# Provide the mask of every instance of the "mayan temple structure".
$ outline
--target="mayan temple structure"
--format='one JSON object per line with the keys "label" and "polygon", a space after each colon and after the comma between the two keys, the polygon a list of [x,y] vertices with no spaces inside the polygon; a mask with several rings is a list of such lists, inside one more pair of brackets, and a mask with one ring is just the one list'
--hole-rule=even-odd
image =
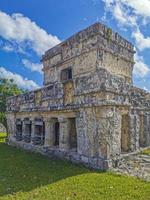
{"label": "mayan temple structure", "polygon": [[110,29],[99,23],[97,23],[81,31],[53,48],[45,52],[42,58],[44,77],[44,86],[40,89],[26,93],[21,95],[8,98],[7,103],[8,140],[8,144],[31,151],[43,153],[42,154],[71,160],[73,162],[82,163],[90,167],[98,169],[108,169],[114,166],[123,155],[138,151],[144,147],[150,146],[150,94],[141,89],[134,87],[132,80],[132,75],[134,64],[134,48],[132,44]]}

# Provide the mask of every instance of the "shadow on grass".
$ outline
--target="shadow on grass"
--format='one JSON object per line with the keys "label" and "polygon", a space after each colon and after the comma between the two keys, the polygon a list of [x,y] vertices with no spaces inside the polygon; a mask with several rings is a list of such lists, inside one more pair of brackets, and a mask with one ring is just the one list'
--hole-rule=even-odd
{"label": "shadow on grass", "polygon": [[32,153],[31,153],[11,147],[3,143],[0,143],[0,196],[1,196],[14,193],[20,191],[26,192],[41,186],[53,183],[60,180],[73,176],[80,175],[84,173],[91,173],[91,171],[81,166],[75,165],[73,165],[67,161],[57,160],[50,159],[44,156],[38,154]]}

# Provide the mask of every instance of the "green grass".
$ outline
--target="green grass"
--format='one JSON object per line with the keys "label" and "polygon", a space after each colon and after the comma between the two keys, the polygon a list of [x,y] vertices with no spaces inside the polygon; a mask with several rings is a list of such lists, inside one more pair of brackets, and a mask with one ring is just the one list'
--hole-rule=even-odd
{"label": "green grass", "polygon": [[5,142],[5,141],[7,134],[5,133],[1,133],[0,131],[0,144],[1,142]]}
{"label": "green grass", "polygon": [[149,149],[143,150],[141,153],[145,155],[150,155],[150,147]]}
{"label": "green grass", "polygon": [[117,175],[112,173],[104,172],[91,171],[81,166],[71,164],[67,161],[53,160],[38,154],[30,153],[8,146],[4,143],[0,143],[0,200],[150,200],[150,184],[139,180],[134,178]]}

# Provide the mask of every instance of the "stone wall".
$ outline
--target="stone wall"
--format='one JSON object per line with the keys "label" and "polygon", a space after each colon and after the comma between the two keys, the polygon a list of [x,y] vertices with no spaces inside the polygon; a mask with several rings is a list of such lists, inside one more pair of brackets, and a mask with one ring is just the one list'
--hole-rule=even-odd
{"label": "stone wall", "polygon": [[135,52],[134,52],[132,44],[131,44],[119,35],[100,23],[97,23],[76,34],[62,43],[51,49],[46,52],[42,59],[44,67],[43,69],[44,73],[44,83],[45,85],[59,81],[60,70],[67,67],[72,66],[74,76],[78,76],[85,73],[89,73],[97,69],[95,67],[104,68],[114,74],[124,78],[127,82],[132,83],[132,74],[134,61],[133,56]]}
{"label": "stone wall", "polygon": [[107,105],[111,104],[118,105],[130,105],[130,99],[129,94],[131,86],[130,84],[126,83],[124,79],[117,76],[111,74],[104,69],[99,68],[95,72],[79,77],[74,77],[71,81],[63,83],[57,83],[52,85],[46,86],[39,90],[18,96],[10,98],[8,98],[7,105],[7,110],[11,112],[16,112],[20,111],[23,112],[28,111],[32,111],[41,110],[39,111],[70,109],[70,108],[75,109],[82,107],[93,106]]}

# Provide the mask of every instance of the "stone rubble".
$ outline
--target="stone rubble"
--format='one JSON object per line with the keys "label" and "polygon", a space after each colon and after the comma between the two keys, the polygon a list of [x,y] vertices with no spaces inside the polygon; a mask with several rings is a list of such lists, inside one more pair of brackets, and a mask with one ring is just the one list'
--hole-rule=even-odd
{"label": "stone rubble", "polygon": [[150,156],[141,154],[135,154],[133,155],[129,155],[119,160],[116,167],[113,170],[113,171],[118,172],[122,174],[133,176],[144,180],[150,182]]}

